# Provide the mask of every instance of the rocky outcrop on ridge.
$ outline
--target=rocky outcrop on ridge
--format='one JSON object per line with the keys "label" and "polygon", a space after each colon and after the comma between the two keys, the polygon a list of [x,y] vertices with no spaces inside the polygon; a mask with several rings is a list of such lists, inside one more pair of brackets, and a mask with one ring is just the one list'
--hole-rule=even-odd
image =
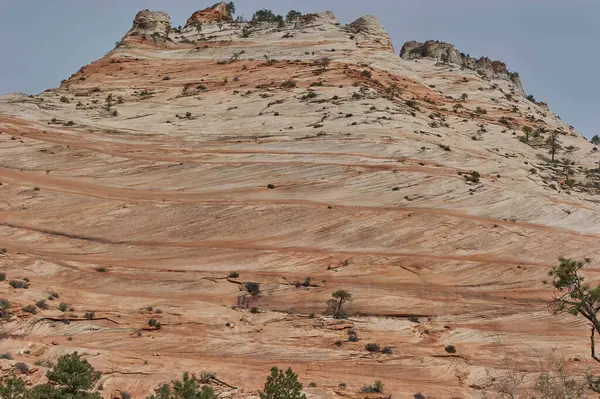
{"label": "rocky outcrop on ridge", "polygon": [[429,40],[424,43],[413,41],[406,42],[401,49],[400,56],[404,59],[408,60],[428,57],[436,59],[443,62],[450,63],[474,70],[486,77],[493,79],[506,79],[512,81],[520,92],[523,92],[521,81],[518,73],[509,71],[505,63],[500,61],[493,61],[486,57],[481,57],[477,59],[458,51],[453,45],[444,42]]}
{"label": "rocky outcrop on ridge", "polygon": [[185,27],[191,26],[200,23],[220,22],[227,21],[232,21],[232,16],[225,2],[220,2],[208,8],[194,12],[186,22]]}

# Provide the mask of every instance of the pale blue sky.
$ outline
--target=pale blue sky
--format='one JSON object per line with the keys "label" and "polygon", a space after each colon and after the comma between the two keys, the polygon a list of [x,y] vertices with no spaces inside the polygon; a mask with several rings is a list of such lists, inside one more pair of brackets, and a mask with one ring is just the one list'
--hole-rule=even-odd
{"label": "pale blue sky", "polygon": [[[600,0],[362,0],[237,0],[237,13],[250,17],[256,9],[267,8],[283,15],[292,8],[304,13],[332,10],[343,25],[367,13],[376,16],[389,33],[398,53],[404,41],[433,39],[453,43],[460,51],[476,56],[486,56],[506,62],[510,69],[519,72],[526,91],[542,101],[547,101],[551,109],[586,136],[600,133],[600,102],[596,93],[600,88],[600,53],[597,46],[600,41]],[[146,8],[170,13],[172,25],[183,25],[193,11],[212,5],[211,1],[179,0],[2,0],[0,16],[0,94],[16,91],[36,93],[58,85],[61,80],[109,51],[130,27],[136,12]]]}

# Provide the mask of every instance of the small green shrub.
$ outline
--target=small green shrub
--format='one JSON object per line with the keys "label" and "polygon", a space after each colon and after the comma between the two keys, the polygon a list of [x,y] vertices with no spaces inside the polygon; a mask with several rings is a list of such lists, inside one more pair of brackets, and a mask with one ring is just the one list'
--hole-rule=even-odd
{"label": "small green shrub", "polygon": [[20,288],[25,289],[26,289],[30,286],[29,285],[26,281],[20,280],[11,280],[9,283],[10,286],[16,289]]}
{"label": "small green shrub", "polygon": [[86,312],[84,317],[89,320],[93,319],[95,316],[95,312]]}
{"label": "small green shrub", "polygon": [[382,349],[382,353],[385,354],[393,354],[393,352],[392,348],[391,348],[387,346],[386,346]]}
{"label": "small green shrub", "polygon": [[244,285],[245,290],[252,295],[255,296],[260,294],[260,284],[256,282],[245,282]]}
{"label": "small green shrub", "polygon": [[287,80],[280,85],[283,88],[294,88],[297,86],[296,82],[290,79],[288,80]]}
{"label": "small green shrub", "polygon": [[60,310],[62,312],[66,312],[68,308],[68,305],[66,303],[62,302],[58,305],[58,310]]}
{"label": "small green shrub", "polygon": [[22,308],[23,311],[28,313],[35,314],[37,313],[37,308],[33,305],[28,305]]}
{"label": "small green shrub", "polygon": [[6,273],[4,272],[0,272],[0,281],[5,281],[6,279]]}
{"label": "small green shrub", "polygon": [[361,74],[363,77],[368,78],[370,79],[372,76],[372,72],[368,70],[363,70]]}
{"label": "small green shrub", "polygon": [[49,309],[49,307],[45,300],[43,299],[36,301],[36,306],[41,309],[45,310]]}
{"label": "small green shrub", "polygon": [[444,348],[447,353],[456,353],[456,348],[452,345],[448,345]]}
{"label": "small green shrub", "polygon": [[366,393],[383,393],[384,391],[384,386],[382,382],[378,380],[372,385],[366,385],[361,388],[361,392]]}
{"label": "small green shrub", "polygon": [[378,344],[374,343],[368,343],[365,347],[366,350],[370,352],[378,352],[380,351],[380,347]]}
{"label": "small green shrub", "polygon": [[235,272],[230,272],[228,276],[230,278],[237,278],[239,277],[239,273],[234,271]]}

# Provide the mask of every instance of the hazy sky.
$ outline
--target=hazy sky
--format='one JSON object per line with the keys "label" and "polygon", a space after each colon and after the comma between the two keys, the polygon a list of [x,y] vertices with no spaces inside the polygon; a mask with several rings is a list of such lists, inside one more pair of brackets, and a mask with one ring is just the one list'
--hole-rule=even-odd
{"label": "hazy sky", "polygon": [[[397,53],[405,41],[434,39],[453,43],[458,50],[476,56],[486,56],[506,62],[510,69],[519,72],[526,91],[540,100],[548,102],[550,109],[586,136],[600,133],[600,101],[596,93],[600,88],[600,53],[597,46],[600,41],[600,0],[359,0],[237,0],[237,14],[249,18],[257,9],[268,8],[279,14],[295,9],[304,13],[332,10],[343,25],[365,14],[375,15],[390,34]],[[55,86],[81,67],[103,56],[128,30],[137,11],[147,9],[169,12],[173,26],[183,25],[191,13],[214,3],[196,0],[2,0],[0,16],[0,94],[17,91],[33,94]]]}

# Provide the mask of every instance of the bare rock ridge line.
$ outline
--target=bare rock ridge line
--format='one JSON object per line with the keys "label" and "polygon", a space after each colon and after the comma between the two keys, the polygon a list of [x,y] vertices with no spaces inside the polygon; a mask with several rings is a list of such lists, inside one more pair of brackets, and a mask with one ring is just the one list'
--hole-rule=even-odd
{"label": "bare rock ridge line", "polygon": [[505,63],[501,61],[493,61],[486,57],[481,57],[477,59],[458,51],[453,45],[447,43],[430,40],[424,43],[413,41],[406,42],[401,49],[400,56],[405,59],[412,59],[426,57],[431,57],[441,61],[454,64],[474,70],[489,78],[497,78],[508,79],[514,83],[521,93],[524,93],[521,83],[520,78],[518,73],[509,71]]}
{"label": "bare rock ridge line", "polygon": [[[193,13],[182,27],[174,26],[167,13],[143,9],[113,51],[80,69],[57,87],[31,97],[17,92],[0,97],[0,300],[0,371],[34,385],[46,382],[50,361],[77,350],[103,375],[93,388],[104,398],[145,398],[186,371],[202,376],[221,398],[256,399],[271,366],[291,367],[298,375],[308,399],[336,397],[382,399],[386,397],[468,398],[495,397],[488,377],[504,375],[507,357],[515,368],[535,374],[542,370],[539,360],[558,346],[564,352],[568,371],[589,366],[589,333],[578,319],[550,315],[545,301],[554,293],[547,273],[560,256],[593,259],[586,271],[589,283],[600,278],[595,262],[600,256],[599,149],[523,90],[519,77],[499,61],[473,58],[440,41],[407,42],[398,55],[387,32],[373,15],[342,25],[331,11],[303,15],[292,10],[283,17],[261,9],[250,21],[237,17],[231,3],[221,2]],[[366,393],[377,379],[385,385],[384,393]]]}

